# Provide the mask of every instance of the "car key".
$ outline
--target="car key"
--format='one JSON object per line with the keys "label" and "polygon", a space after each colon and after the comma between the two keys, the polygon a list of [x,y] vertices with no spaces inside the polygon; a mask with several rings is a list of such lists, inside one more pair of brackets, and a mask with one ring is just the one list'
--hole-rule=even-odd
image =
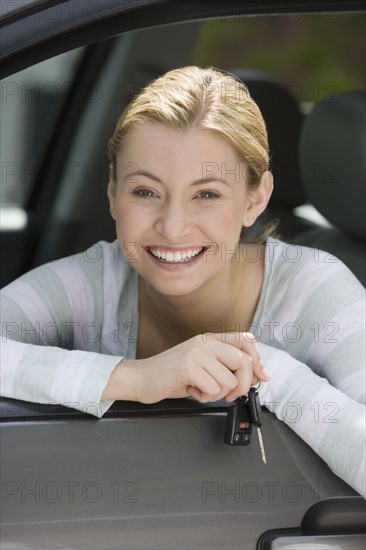
{"label": "car key", "polygon": [[231,445],[249,445],[252,431],[252,426],[247,395],[237,398],[234,403],[229,407],[226,420],[225,437],[225,443]]}
{"label": "car key", "polygon": [[258,438],[262,460],[265,464],[267,463],[266,458],[264,447],[263,439],[261,431],[262,422],[261,419],[261,407],[259,399],[258,389],[251,387],[248,394],[248,398],[250,414],[252,423],[257,429]]}

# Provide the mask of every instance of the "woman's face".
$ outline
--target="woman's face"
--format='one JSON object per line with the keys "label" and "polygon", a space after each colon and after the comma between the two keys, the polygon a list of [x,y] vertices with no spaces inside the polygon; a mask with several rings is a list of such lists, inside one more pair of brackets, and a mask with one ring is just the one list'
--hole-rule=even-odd
{"label": "woman's face", "polygon": [[117,236],[121,247],[130,263],[142,277],[160,293],[167,295],[184,295],[196,291],[209,282],[220,279],[233,263],[238,261],[237,245],[242,227],[254,215],[253,196],[248,191],[245,181],[245,168],[232,147],[219,135],[211,131],[193,129],[186,131],[179,131],[157,124],[145,124],[130,131],[117,158],[118,170],[117,182],[109,181],[108,191],[112,214],[116,221]]}

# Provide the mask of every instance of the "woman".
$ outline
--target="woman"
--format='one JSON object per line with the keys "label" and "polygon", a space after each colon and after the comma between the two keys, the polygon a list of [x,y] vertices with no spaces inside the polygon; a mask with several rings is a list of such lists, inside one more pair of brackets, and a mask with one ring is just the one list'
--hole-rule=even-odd
{"label": "woman", "polygon": [[4,347],[2,395],[25,400],[62,403],[101,416],[116,398],[151,403],[166,398],[191,396],[201,401],[232,400],[246,393],[257,380],[266,381],[261,393],[262,402],[292,427],[343,479],[364,495],[364,349],[363,288],[340,261],[304,247],[297,247],[295,258],[286,244],[264,233],[262,241],[252,244],[245,242],[245,232],[265,209],[273,187],[264,119],[243,84],[217,70],[188,67],[167,73],[144,89],[123,112],[108,146],[111,164],[108,195],[119,241],[112,245],[102,242],[85,253],[38,268],[9,285],[3,290]]}

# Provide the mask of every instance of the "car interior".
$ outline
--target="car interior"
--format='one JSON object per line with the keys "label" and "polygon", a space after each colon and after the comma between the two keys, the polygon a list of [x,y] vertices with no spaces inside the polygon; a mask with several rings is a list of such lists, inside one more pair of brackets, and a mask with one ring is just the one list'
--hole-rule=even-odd
{"label": "car interior", "polygon": [[[79,64],[47,144],[42,151],[35,179],[24,204],[27,222],[21,230],[2,229],[2,260],[1,287],[21,274],[41,264],[82,251],[99,240],[114,241],[115,233],[107,203],[108,162],[106,152],[106,143],[123,108],[138,90],[153,78],[174,67],[190,64],[203,23],[193,22],[152,28],[123,34],[86,47],[80,55]],[[309,113],[305,113],[290,87],[273,76],[260,70],[227,67],[227,71],[243,81],[260,107],[267,125],[275,187],[268,208],[246,236],[251,240],[256,237],[265,223],[274,219],[279,220],[277,232],[282,239],[290,243],[306,245],[325,250],[341,259],[364,285],[366,281],[365,248],[365,159],[364,155],[365,109],[365,91],[353,90],[324,97]],[[302,214],[304,205],[314,207],[322,216],[320,222]],[[86,91],[95,89],[98,96],[87,98]],[[38,116],[42,116],[42,106],[38,106]],[[38,121],[32,121],[36,128]]]}
{"label": "car interior", "polygon": [[365,216],[365,202],[366,161],[364,152],[366,125],[366,91],[358,90],[335,94],[330,100],[319,102],[308,116],[302,131],[299,152],[303,180],[308,199],[331,223],[333,227],[324,229],[316,227],[296,237],[295,242],[309,246],[316,245],[319,249],[327,251],[343,261],[363,284],[366,285],[365,258],[365,237],[366,233]]}

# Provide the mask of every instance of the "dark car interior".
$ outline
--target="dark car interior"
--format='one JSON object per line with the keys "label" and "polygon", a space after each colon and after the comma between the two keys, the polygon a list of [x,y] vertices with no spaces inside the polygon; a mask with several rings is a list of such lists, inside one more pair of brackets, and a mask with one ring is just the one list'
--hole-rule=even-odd
{"label": "dark car interior", "polygon": [[366,124],[366,91],[359,90],[346,92],[334,95],[331,100],[318,103],[305,121],[301,136],[299,155],[303,180],[308,200],[333,224],[333,228],[321,229],[316,227],[295,238],[295,242],[309,246],[317,245],[320,249],[330,252],[342,260],[355,274],[362,283],[366,285],[365,258],[366,218],[365,213],[366,196],[365,192],[366,172],[365,142]]}

